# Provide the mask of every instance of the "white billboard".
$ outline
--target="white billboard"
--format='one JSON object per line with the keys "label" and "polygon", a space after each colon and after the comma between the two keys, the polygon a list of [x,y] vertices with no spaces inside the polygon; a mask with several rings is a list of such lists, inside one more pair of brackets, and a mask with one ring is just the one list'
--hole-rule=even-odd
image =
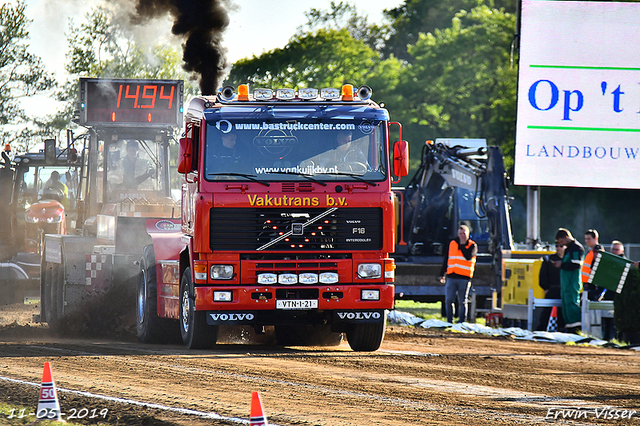
{"label": "white billboard", "polygon": [[640,188],[640,3],[522,0],[516,137],[515,184],[526,185],[615,188]]}

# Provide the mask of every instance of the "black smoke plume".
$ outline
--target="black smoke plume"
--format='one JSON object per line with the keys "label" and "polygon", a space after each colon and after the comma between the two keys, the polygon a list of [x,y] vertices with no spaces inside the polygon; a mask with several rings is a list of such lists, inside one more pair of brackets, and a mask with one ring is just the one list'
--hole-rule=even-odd
{"label": "black smoke plume", "polygon": [[203,95],[214,94],[228,64],[225,57],[226,49],[221,46],[222,33],[230,23],[225,0],[137,0],[133,20],[136,23],[170,14],[174,19],[172,33],[185,39],[183,45],[183,67],[186,71],[198,73],[200,77],[199,85]]}

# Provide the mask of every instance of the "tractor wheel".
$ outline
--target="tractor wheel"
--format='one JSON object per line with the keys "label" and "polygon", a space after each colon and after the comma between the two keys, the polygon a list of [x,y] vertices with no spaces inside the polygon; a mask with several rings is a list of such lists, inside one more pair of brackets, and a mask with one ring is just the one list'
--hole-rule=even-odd
{"label": "tractor wheel", "polygon": [[387,315],[385,311],[382,319],[376,322],[369,323],[355,324],[351,325],[346,333],[347,339],[350,346],[354,351],[374,351],[379,348],[384,338],[386,326],[386,321]]}
{"label": "tractor wheel", "polygon": [[191,278],[190,268],[186,268],[182,276],[180,288],[180,329],[183,342],[186,347],[190,349],[205,349],[213,347],[217,341],[219,326],[211,326],[206,323],[206,312],[195,310],[195,288]]}
{"label": "tractor wheel", "polygon": [[157,311],[157,278],[155,257],[153,245],[149,245],[144,247],[140,264],[140,271],[138,275],[136,315],[137,320],[136,325],[138,340],[144,343],[180,343],[179,325],[177,321],[171,319],[159,317]]}

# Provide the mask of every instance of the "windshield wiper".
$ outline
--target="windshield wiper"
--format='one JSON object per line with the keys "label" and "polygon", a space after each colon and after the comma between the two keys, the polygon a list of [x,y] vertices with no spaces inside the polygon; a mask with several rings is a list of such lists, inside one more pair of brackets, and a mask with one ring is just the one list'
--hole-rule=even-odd
{"label": "windshield wiper", "polygon": [[325,182],[317,180],[312,176],[307,174],[290,171],[268,171],[265,173],[274,174],[279,174],[294,175],[303,177],[315,183],[317,183],[323,186],[328,186]]}
{"label": "windshield wiper", "polygon": [[320,174],[327,175],[348,176],[353,178],[361,182],[367,183],[368,184],[372,186],[376,186],[377,184],[376,183],[369,180],[365,179],[358,175],[354,174],[338,172],[330,172],[326,173],[318,173]]}
{"label": "windshield wiper", "polygon": [[256,179],[256,175],[245,174],[241,173],[235,173],[229,172],[231,173],[208,173],[207,176],[232,176],[243,177],[250,180],[261,184],[268,187],[270,186],[270,183],[266,182],[262,180]]}

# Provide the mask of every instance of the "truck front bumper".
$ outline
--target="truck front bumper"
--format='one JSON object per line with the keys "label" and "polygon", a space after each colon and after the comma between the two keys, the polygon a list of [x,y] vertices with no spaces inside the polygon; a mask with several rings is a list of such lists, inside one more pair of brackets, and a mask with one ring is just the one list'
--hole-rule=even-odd
{"label": "truck front bumper", "polygon": [[[370,285],[353,284],[341,285],[307,286],[212,286],[196,287],[195,310],[208,312],[207,319],[208,324],[271,324],[297,322],[317,323],[373,321],[380,318],[380,313],[387,309],[393,309],[395,292],[394,285],[377,283]],[[227,301],[217,301],[221,297]]]}

